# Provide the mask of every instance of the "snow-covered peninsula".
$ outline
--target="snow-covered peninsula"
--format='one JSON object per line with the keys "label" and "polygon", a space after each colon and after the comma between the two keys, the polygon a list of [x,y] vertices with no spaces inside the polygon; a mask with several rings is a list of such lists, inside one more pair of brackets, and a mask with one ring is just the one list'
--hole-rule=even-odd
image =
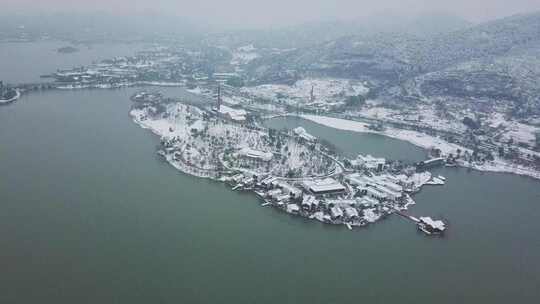
{"label": "snow-covered peninsula", "polygon": [[375,222],[391,214],[397,214],[415,204],[412,196],[425,185],[442,185],[445,181],[439,177],[433,177],[428,171],[416,172],[414,165],[407,166],[380,158],[359,155],[356,159],[345,159],[304,129],[298,128],[286,132],[259,127],[249,112],[219,104],[215,107],[209,104],[194,105],[165,99],[158,93],[139,92],[132,97],[134,104],[130,114],[134,122],[160,136],[162,144],[158,153],[175,168],[187,174],[227,182],[233,189],[253,192],[262,199],[264,206],[272,206],[288,213],[331,224],[346,225],[349,229]]}

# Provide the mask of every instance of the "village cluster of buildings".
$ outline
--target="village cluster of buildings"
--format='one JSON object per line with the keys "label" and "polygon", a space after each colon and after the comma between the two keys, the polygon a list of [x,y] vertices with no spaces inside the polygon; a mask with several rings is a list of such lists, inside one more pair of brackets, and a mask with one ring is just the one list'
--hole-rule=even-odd
{"label": "village cluster of buildings", "polygon": [[353,167],[357,169],[363,169],[372,170],[380,172],[383,170],[386,163],[386,159],[384,158],[377,158],[368,154],[366,155],[358,155],[356,159],[350,161],[352,166]]}
{"label": "village cluster of buildings", "polygon": [[[409,195],[413,188],[413,181],[407,179],[405,175],[396,176],[385,172],[378,172],[382,169],[377,164],[382,160],[367,156],[359,156],[358,160],[364,160],[364,170],[360,171],[341,174],[334,177],[290,179],[263,174],[257,174],[241,173],[225,179],[236,189],[241,189],[253,191],[263,199],[266,205],[271,205],[283,210],[288,213],[316,219],[326,223],[337,224],[344,224],[350,226],[362,226],[376,221],[398,210],[404,210],[414,202]],[[372,173],[366,173],[366,168],[371,168]],[[256,157],[264,157],[256,153]],[[254,151],[245,151],[251,153]]]}
{"label": "village cluster of buildings", "polygon": [[345,179],[348,183],[356,188],[360,194],[365,195],[378,200],[385,201],[395,201],[404,198],[405,193],[403,185],[406,184],[396,177],[388,174],[373,176],[373,177],[359,173],[354,173],[345,176]]}
{"label": "village cluster of buildings", "polygon": [[[175,129],[185,127],[193,129],[197,123],[203,124],[203,119],[190,118],[187,126],[171,125],[167,134],[179,134],[184,138],[183,145],[180,149],[174,144],[164,146],[164,156],[175,155],[172,160],[209,171],[192,161],[189,151],[199,155],[201,160],[211,161],[204,155],[210,152],[220,159],[222,171],[215,170],[217,178],[230,184],[234,190],[254,191],[263,201],[265,205],[271,205],[288,213],[318,220],[325,223],[346,225],[350,228],[354,226],[363,226],[376,221],[399,210],[404,210],[414,202],[408,194],[423,184],[416,182],[405,174],[393,174],[386,159],[374,157],[370,155],[360,155],[352,160],[347,160],[350,164],[346,166],[342,164],[338,155],[334,158],[323,152],[317,139],[300,126],[284,136],[285,142],[294,142],[297,146],[286,151],[299,154],[292,158],[289,152],[289,159],[295,158],[295,166],[300,161],[301,173],[292,175],[283,170],[274,171],[277,166],[289,170],[293,167],[286,164],[287,156],[275,145],[276,135],[259,137],[265,130],[256,127],[243,119],[249,114],[244,110],[222,105],[218,90],[218,103],[210,106],[206,114],[220,118],[213,123],[205,122],[212,126],[206,135],[189,136],[203,130],[175,133]],[[223,153],[214,151],[212,146],[208,145],[210,136],[214,131],[225,139],[218,147]],[[155,100],[159,103],[159,95],[138,93],[133,98],[151,101],[152,107],[156,107]],[[174,122],[185,120],[172,115],[180,115],[174,106],[172,112],[160,118]],[[324,173],[311,176],[305,173],[317,166],[322,166],[326,169]],[[322,157],[328,162],[314,163],[315,155]],[[251,141],[245,142],[238,139],[251,136]],[[298,149],[305,153],[301,158]],[[272,137],[274,144],[269,144]],[[219,130],[214,130],[219,124]],[[159,123],[162,130],[163,123]]]}
{"label": "village cluster of buildings", "polygon": [[186,86],[192,88],[220,83],[224,85],[233,79],[241,79],[241,75],[236,72],[226,72],[216,71],[215,67],[219,61],[212,53],[205,50],[193,51],[180,47],[158,48],[139,52],[133,56],[127,56],[117,57],[89,65],[55,72],[47,75],[42,75],[43,78],[51,78],[55,80],[54,86],[61,89],[92,88],[113,88],[140,85]]}

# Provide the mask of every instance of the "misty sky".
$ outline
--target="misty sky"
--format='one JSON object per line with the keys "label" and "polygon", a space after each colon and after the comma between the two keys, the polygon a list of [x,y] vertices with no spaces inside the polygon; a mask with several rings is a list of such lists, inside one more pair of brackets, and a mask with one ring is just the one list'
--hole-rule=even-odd
{"label": "misty sky", "polygon": [[250,27],[279,26],[297,24],[311,21],[337,19],[351,19],[388,13],[394,14],[415,15],[433,12],[442,12],[459,15],[473,22],[478,22],[519,13],[540,11],[540,0],[220,0],[40,0],[0,0],[4,11],[33,14],[38,13],[82,11],[92,12],[103,11],[118,14],[149,13],[164,13],[184,17],[192,21],[213,25],[226,25]]}

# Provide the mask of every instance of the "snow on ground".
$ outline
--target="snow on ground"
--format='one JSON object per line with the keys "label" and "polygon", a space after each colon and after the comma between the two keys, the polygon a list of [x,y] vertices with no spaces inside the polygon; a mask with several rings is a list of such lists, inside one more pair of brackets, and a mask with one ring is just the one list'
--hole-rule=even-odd
{"label": "snow on ground", "polygon": [[532,146],[536,145],[536,133],[540,131],[538,128],[520,123],[516,122],[512,122],[507,126],[508,132],[503,133],[502,140],[509,140],[512,138],[515,142],[519,142],[526,143]]}
{"label": "snow on ground", "polygon": [[478,164],[460,163],[461,166],[470,168],[481,171],[497,172],[504,173],[510,173],[519,175],[532,177],[540,180],[540,172],[533,169],[515,164],[511,164],[497,157],[493,162],[487,162],[483,164]]}
{"label": "snow on ground", "polygon": [[365,107],[363,108],[362,108],[359,114],[361,114],[366,117],[377,119],[391,119],[393,115],[397,115],[400,111],[395,110],[381,107]]}
{"label": "snow on ground", "polygon": [[237,48],[237,51],[242,52],[252,52],[256,50],[256,48],[252,45],[254,44],[251,44],[243,46]]}
{"label": "snow on ground", "polygon": [[233,58],[231,61],[231,65],[241,65],[246,64],[260,57],[261,56],[257,53],[253,52],[237,52],[233,53]]}
{"label": "snow on ground", "polygon": [[222,96],[222,101],[227,104],[232,105],[236,105],[245,104],[249,103],[249,100],[243,97],[239,96],[233,96],[235,95],[229,96],[224,96],[226,95]]}
{"label": "snow on ground", "polygon": [[[418,114],[418,125],[423,126],[430,127],[434,129],[459,133],[465,132],[467,128],[462,122],[463,119],[466,114],[453,111],[449,111],[456,117],[448,118],[443,117],[437,114],[436,106],[431,104],[421,104],[416,111]],[[398,114],[396,118],[400,117]]]}
{"label": "snow on ground", "polygon": [[415,173],[410,176],[404,175],[406,174],[401,174],[396,176],[400,181],[406,184],[408,184],[412,183],[413,187],[412,191],[413,190],[418,190],[423,186],[432,178],[432,174],[430,172],[426,171],[425,172],[421,172]]}
{"label": "snow on ground", "polygon": [[[220,119],[203,119],[203,113],[199,108],[179,103],[166,104],[166,111],[157,115],[155,106],[147,106],[143,108],[134,108],[130,113],[136,123],[151,130],[165,141],[174,142],[174,146],[185,162],[203,170],[214,170],[220,165],[220,159],[226,160],[228,167],[245,169],[260,172],[270,172],[277,176],[284,176],[290,174],[302,176],[324,176],[336,168],[331,159],[319,153],[313,153],[308,146],[289,136],[270,137],[266,131],[249,128]],[[270,152],[273,157],[272,161],[250,161],[236,155],[232,156],[228,148],[235,150],[240,150],[248,147],[263,153]],[[221,108],[227,108],[223,104]]]}
{"label": "snow on ground", "polygon": [[376,209],[366,209],[363,211],[364,215],[363,218],[368,222],[373,223],[380,219],[380,215],[377,215],[375,212]]}
{"label": "snow on ground", "polygon": [[[427,149],[434,147],[441,149],[442,153],[447,155],[451,153],[455,153],[458,148],[462,151],[471,153],[472,151],[456,144],[450,143],[442,139],[418,132],[414,131],[391,128],[381,132],[369,129],[366,123],[336,118],[313,115],[301,115],[302,118],[307,119],[316,123],[337,129],[357,132],[378,134],[398,139],[409,142],[417,146]],[[459,163],[462,167],[467,167],[481,171],[501,172],[510,173],[527,176],[540,179],[540,172],[530,168],[510,163],[501,159],[495,159],[495,161],[485,163],[481,165],[479,164]]]}
{"label": "snow on ground", "polygon": [[256,48],[252,45],[248,45],[246,46],[240,47],[231,53],[233,57],[231,61],[231,65],[243,65],[248,63],[260,57],[260,55],[256,52]]}
{"label": "snow on ground", "polygon": [[[130,113],[136,123],[140,125],[145,128],[150,129],[154,133],[162,137],[167,137],[180,136],[182,137],[187,136],[189,130],[187,128],[187,123],[183,120],[176,119],[172,118],[164,119],[150,119],[148,112],[152,109],[151,108],[139,109],[132,109]],[[169,105],[169,111],[173,112],[177,112],[184,111],[188,107],[184,108],[181,104],[174,104],[175,109],[173,110]],[[172,126],[173,132],[170,131]]]}
{"label": "snow on ground", "polygon": [[326,221],[325,220],[324,213],[319,211],[320,212],[317,212],[313,214],[313,218],[314,218],[319,221],[322,222]]}
{"label": "snow on ground", "polygon": [[406,141],[422,148],[429,149],[434,147],[438,148],[445,154],[455,153],[457,149],[461,149],[463,151],[468,151],[468,149],[456,144],[451,143],[439,138],[415,131],[392,128],[388,128],[383,131],[377,131],[369,129],[367,123],[330,117],[313,115],[301,115],[302,118],[330,127],[337,129],[357,132],[378,134]]}
{"label": "snow on ground", "polygon": [[181,87],[185,85],[185,83],[183,82],[172,82],[154,81],[140,81],[142,82],[137,82],[138,85],[158,86],[165,87]]}
{"label": "snow on ground", "polygon": [[493,113],[489,118],[487,122],[491,127],[496,128],[504,128],[501,138],[502,141],[506,142],[512,139],[516,142],[526,143],[532,146],[536,145],[536,133],[540,132],[540,128],[525,124],[515,121],[507,120],[502,113]]}
{"label": "snow on ground", "polygon": [[348,114],[354,116],[393,122],[413,124],[422,127],[429,127],[437,130],[461,133],[466,130],[466,126],[460,121],[463,119],[446,119],[437,115],[433,105],[428,104],[426,105],[421,105],[413,110],[402,109],[402,110],[391,109],[378,105],[373,105],[365,106],[360,110],[348,112]]}
{"label": "snow on ground", "polygon": [[297,81],[293,86],[269,84],[252,87],[243,88],[242,91],[249,94],[271,100],[276,101],[280,100],[286,103],[292,104],[299,101],[305,103],[311,102],[310,101],[312,87],[315,100],[315,103],[334,103],[342,101],[349,96],[365,95],[370,90],[362,83],[344,79],[322,78],[324,79],[305,79]]}

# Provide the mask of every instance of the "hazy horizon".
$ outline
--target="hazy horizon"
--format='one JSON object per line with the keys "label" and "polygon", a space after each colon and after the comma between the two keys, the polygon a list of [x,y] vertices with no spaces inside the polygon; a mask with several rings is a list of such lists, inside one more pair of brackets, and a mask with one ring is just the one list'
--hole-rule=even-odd
{"label": "hazy horizon", "polygon": [[444,1],[414,0],[380,0],[376,2],[361,0],[337,0],[333,1],[313,0],[275,0],[271,1],[253,0],[231,0],[227,1],[201,0],[195,2],[187,0],[157,0],[153,1],[143,0],[95,0],[90,3],[85,1],[53,0],[44,1],[26,0],[3,0],[3,13],[23,15],[34,15],[58,13],[108,13],[116,15],[165,15],[178,17],[190,22],[206,26],[218,26],[240,28],[258,28],[287,26],[327,20],[350,20],[366,18],[375,18],[386,15],[404,17],[411,17],[433,13],[454,15],[474,23],[496,19],[516,14],[535,12],[540,10],[540,1],[534,0],[514,0],[510,8],[506,0],[482,0],[476,1],[456,0],[451,3]]}

